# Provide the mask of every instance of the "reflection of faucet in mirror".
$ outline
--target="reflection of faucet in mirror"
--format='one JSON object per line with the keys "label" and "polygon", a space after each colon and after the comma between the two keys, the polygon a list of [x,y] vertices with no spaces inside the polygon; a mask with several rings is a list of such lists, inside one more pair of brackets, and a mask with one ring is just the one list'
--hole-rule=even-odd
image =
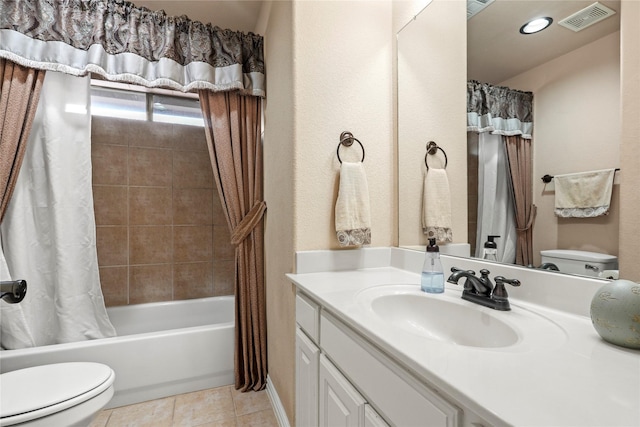
{"label": "reflection of faucet in mirror", "polygon": [[[536,124],[531,143],[533,169],[531,173],[532,202],[538,209],[532,234],[533,246],[530,260],[521,264],[542,265],[540,251],[550,249],[576,249],[618,255],[618,238],[620,202],[618,181],[614,186],[610,216],[597,219],[572,221],[553,216],[555,183],[545,184],[538,177],[547,174],[563,174],[618,166],[620,124],[620,17],[624,11],[618,0],[602,2],[617,13],[576,34],[555,24],[544,32],[544,37],[514,35],[510,37],[499,37],[487,31],[505,32],[499,23],[525,19],[532,7],[545,7],[557,22],[594,2],[580,0],[543,2],[524,0],[516,2],[497,0],[467,21],[467,71],[465,81],[475,80],[532,92],[536,100]],[[407,172],[416,168],[414,162],[421,154],[412,142],[419,135],[429,138],[447,139],[432,133],[435,120],[442,121],[427,109],[420,110],[423,102],[415,99],[429,93],[434,102],[450,107],[451,95],[440,97],[424,75],[425,82],[415,78],[418,60],[411,56],[438,51],[423,40],[429,37],[429,19],[442,19],[442,9],[445,5],[433,2],[398,34],[398,123],[399,245],[404,247],[424,245],[423,238],[416,232],[419,207],[411,187],[421,183]],[[476,246],[477,240],[474,235],[477,209],[473,204],[479,182],[473,164],[467,164],[466,197],[463,190],[452,193],[452,207],[458,214],[463,208],[468,217],[461,231],[459,222],[454,224],[454,242],[462,242],[455,237],[466,234],[472,246]],[[466,159],[455,155],[456,146],[447,140],[447,149],[452,171],[460,171]],[[455,36],[447,37],[447,51],[456,50]],[[492,72],[500,72],[521,64],[522,69],[499,75]],[[448,81],[458,77],[452,67]],[[529,45],[525,50],[517,45],[525,40]],[[584,93],[589,95],[578,100],[574,93]],[[449,179],[454,187],[456,177],[453,172]],[[510,43],[513,48],[502,48],[502,43]],[[566,111],[567,115],[559,116],[556,111]],[[538,54],[549,55],[538,61]],[[601,127],[602,118],[609,124]],[[504,238],[499,246],[507,247]],[[486,43],[487,38],[493,39],[494,43]],[[603,150],[601,141],[608,141]],[[441,64],[440,57],[432,59]],[[548,265],[545,270],[556,271]]]}

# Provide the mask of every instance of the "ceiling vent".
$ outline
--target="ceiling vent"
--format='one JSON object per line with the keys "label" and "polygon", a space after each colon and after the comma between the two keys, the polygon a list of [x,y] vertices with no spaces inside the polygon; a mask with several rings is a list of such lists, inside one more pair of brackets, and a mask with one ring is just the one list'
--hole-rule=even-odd
{"label": "ceiling vent", "polygon": [[558,24],[576,32],[584,29],[594,24],[615,14],[617,12],[597,2],[589,6],[558,22]]}
{"label": "ceiling vent", "polygon": [[496,0],[467,0],[467,19],[469,19],[478,13],[485,8]]}

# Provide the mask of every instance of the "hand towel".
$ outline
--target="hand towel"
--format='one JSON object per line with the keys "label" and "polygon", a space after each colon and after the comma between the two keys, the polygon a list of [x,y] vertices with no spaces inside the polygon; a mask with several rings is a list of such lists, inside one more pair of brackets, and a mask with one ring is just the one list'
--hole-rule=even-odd
{"label": "hand towel", "polygon": [[600,216],[608,214],[610,205],[615,169],[607,169],[595,171],[573,174],[557,175],[554,177],[555,189],[555,214],[559,217],[570,217],[587,218]]}
{"label": "hand towel", "polygon": [[423,193],[422,225],[424,234],[431,238],[436,238],[437,242],[452,242],[451,215],[451,201],[449,185],[446,170],[430,168],[426,171],[424,180]]}
{"label": "hand towel", "polygon": [[335,220],[337,237],[341,247],[354,246],[358,246],[371,243],[371,232],[370,207],[368,186],[365,171],[362,163],[342,162],[340,172],[339,188],[338,195],[335,207]]}

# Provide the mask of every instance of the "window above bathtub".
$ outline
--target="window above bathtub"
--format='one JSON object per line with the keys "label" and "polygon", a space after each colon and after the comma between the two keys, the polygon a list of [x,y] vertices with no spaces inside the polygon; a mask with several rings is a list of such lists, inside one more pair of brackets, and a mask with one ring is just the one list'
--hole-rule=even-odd
{"label": "window above bathtub", "polygon": [[92,116],[98,116],[186,125],[203,127],[204,123],[197,94],[186,94],[169,90],[155,89],[150,89],[138,86],[111,82],[95,79],[91,79],[91,112]]}

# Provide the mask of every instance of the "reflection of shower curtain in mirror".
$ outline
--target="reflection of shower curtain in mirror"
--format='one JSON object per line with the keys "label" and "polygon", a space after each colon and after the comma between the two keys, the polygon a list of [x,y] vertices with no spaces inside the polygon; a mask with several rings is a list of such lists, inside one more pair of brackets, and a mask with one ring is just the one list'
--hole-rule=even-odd
{"label": "reflection of shower curtain in mirror", "polygon": [[501,135],[486,132],[478,135],[478,206],[476,251],[475,256],[482,257],[484,244],[487,240],[487,235],[497,235],[501,236],[496,241],[498,248],[497,260],[501,262],[514,263],[516,258],[516,244],[517,236],[515,224],[514,207],[512,192],[509,186],[510,179],[508,169],[508,163],[504,146]]}
{"label": "reflection of shower curtain in mirror", "polygon": [[0,230],[3,250],[10,276],[17,279],[26,279],[28,283],[27,296],[22,303],[11,306],[2,303],[2,348],[16,348],[31,345],[43,345],[114,336],[115,331],[107,316],[100,285],[96,249],[95,224],[91,183],[91,128],[89,78],[80,78],[48,71],[45,78],[38,108],[17,183]]}

